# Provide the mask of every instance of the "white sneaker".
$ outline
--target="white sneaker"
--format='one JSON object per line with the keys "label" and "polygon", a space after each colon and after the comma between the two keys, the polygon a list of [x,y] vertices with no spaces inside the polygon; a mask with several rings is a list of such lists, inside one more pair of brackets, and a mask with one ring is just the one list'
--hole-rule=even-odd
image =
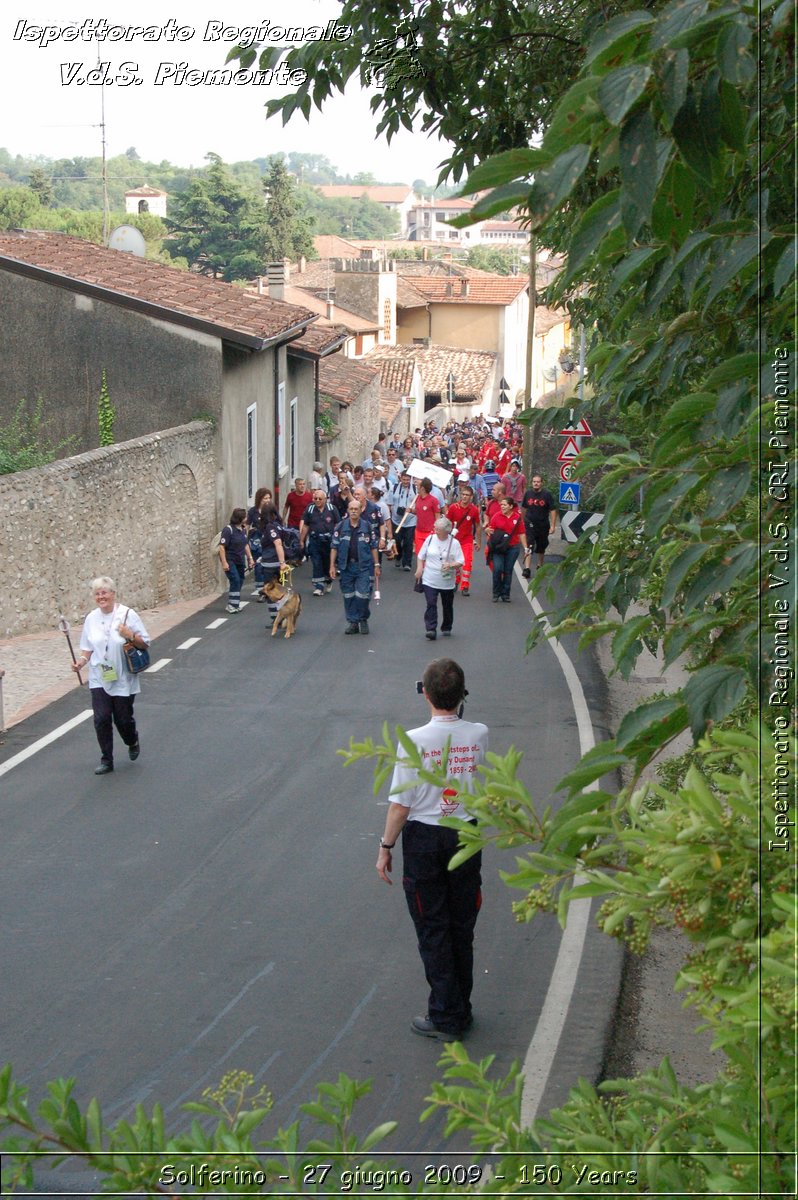
{"label": "white sneaker", "polygon": [[324,590],[321,588],[314,588],[312,595],[315,597],[320,597],[324,595]]}
{"label": "white sneaker", "polygon": [[229,614],[236,614],[240,612],[240,608],[234,607],[228,604],[225,611]]}

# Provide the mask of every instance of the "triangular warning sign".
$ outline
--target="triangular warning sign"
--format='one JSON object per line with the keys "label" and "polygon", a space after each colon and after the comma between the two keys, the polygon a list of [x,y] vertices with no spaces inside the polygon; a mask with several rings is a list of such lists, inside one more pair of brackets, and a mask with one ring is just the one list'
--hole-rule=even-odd
{"label": "triangular warning sign", "polygon": [[575,426],[572,422],[567,426],[559,431],[560,435],[565,436],[574,436],[593,437],[592,429],[585,418],[581,418]]}
{"label": "triangular warning sign", "polygon": [[579,447],[576,442],[574,436],[569,436],[564,444],[560,453],[557,457],[557,461],[564,462],[579,455]]}

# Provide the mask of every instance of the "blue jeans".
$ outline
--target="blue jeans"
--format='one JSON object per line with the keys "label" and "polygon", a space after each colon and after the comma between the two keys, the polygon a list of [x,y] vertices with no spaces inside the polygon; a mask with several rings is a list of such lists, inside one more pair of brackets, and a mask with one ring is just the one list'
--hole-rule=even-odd
{"label": "blue jeans", "polygon": [[492,556],[493,566],[493,596],[509,597],[514,566],[519,554],[520,548],[520,543],[509,547],[504,553],[493,552]]}
{"label": "blue jeans", "polygon": [[340,586],[344,601],[345,616],[348,622],[355,623],[369,619],[370,613],[369,601],[371,594],[374,577],[368,567],[362,567],[357,564],[346,564],[339,573]]}
{"label": "blue jeans", "polygon": [[228,605],[235,608],[240,607],[241,591],[243,586],[245,575],[245,568],[244,564],[239,565],[228,560],[228,568],[225,573],[229,582]]}

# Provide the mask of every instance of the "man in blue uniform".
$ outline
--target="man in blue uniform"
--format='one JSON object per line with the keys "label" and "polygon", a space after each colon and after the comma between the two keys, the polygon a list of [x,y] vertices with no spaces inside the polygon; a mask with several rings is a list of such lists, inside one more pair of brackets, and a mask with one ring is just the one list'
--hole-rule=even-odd
{"label": "man in blue uniform", "polygon": [[330,558],[330,579],[339,576],[347,623],[346,634],[369,634],[370,601],[375,578],[380,574],[378,555],[378,536],[371,524],[361,516],[361,504],[354,498],[348,506],[348,516],[338,524],[333,534]]}

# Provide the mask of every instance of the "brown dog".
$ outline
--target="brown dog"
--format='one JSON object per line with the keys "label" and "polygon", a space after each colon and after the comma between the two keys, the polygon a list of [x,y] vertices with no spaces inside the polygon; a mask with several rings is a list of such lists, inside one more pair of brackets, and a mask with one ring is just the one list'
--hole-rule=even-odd
{"label": "brown dog", "polygon": [[301,596],[291,588],[283,586],[276,578],[265,583],[262,589],[262,593],[271,604],[279,606],[272,625],[271,634],[273,638],[277,633],[281,624],[285,626],[285,638],[290,638],[295,631],[298,618],[301,611]]}

